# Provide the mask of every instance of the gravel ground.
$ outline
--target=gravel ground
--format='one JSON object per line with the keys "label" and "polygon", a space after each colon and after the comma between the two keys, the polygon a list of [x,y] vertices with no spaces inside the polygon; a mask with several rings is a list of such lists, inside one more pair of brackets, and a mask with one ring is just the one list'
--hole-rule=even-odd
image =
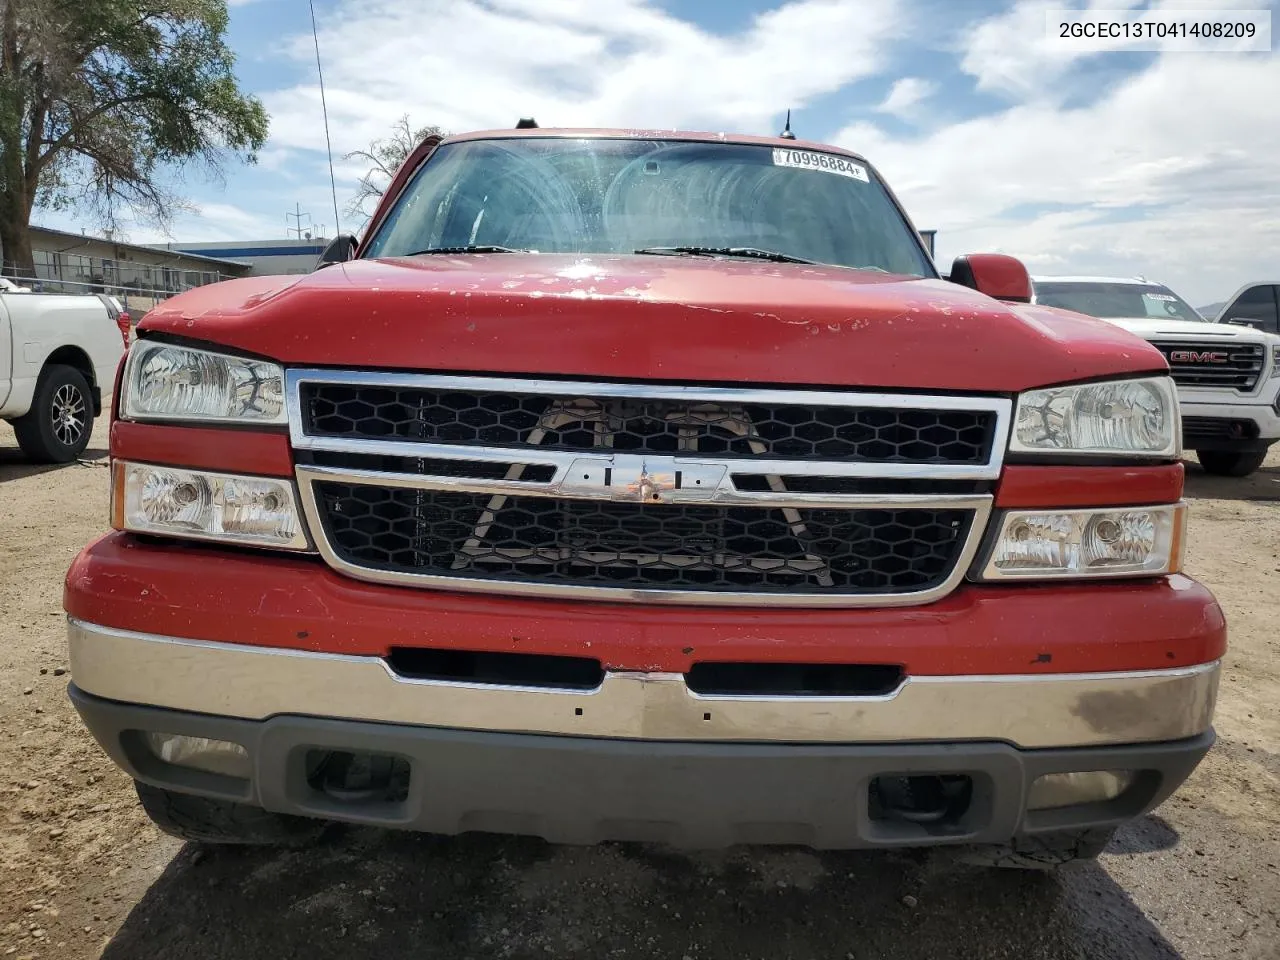
{"label": "gravel ground", "polygon": [[130,782],[99,753],[66,700],[66,662],[60,599],[63,573],[77,549],[106,526],[107,478],[102,422],[86,463],[51,470],[25,464],[0,423],[0,957],[236,960],[240,958],[604,957],[721,958],[1100,958],[1280,958],[1280,518],[1280,454],[1248,481],[1219,481],[1189,466],[1189,496],[1194,499],[1190,570],[1218,592],[1233,630],[1218,713],[1219,743],[1186,786],[1157,812],[1125,829],[1101,861],[1053,876],[981,870],[920,853],[820,855],[794,849],[686,856],[637,845],[558,849],[533,840],[470,836],[458,840],[347,829],[319,848],[301,852],[237,851],[188,846],[156,832],[137,809]]}

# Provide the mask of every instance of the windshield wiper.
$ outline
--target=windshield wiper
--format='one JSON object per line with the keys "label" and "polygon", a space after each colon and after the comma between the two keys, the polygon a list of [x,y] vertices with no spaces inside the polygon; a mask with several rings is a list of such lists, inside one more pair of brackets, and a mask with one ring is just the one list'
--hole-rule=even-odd
{"label": "windshield wiper", "polygon": [[448,246],[427,248],[411,252],[404,256],[414,256],[432,254],[494,253],[520,253],[529,251],[497,245],[486,245],[477,244],[473,245]]}
{"label": "windshield wiper", "polygon": [[789,263],[814,264],[818,262],[784,253],[751,247],[670,246],[672,247],[650,247],[633,250],[635,254],[678,256],[710,256],[739,257]]}

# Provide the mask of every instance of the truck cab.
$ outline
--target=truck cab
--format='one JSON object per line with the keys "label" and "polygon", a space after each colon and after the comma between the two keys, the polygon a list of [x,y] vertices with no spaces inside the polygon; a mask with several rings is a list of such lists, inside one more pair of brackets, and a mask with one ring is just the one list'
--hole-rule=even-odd
{"label": "truck cab", "polygon": [[1280,335],[1280,281],[1258,281],[1245,284],[1209,318],[1218,322],[1249,327],[1263,332]]}
{"label": "truck cab", "polygon": [[1254,285],[1241,290],[1220,314],[1226,322],[1210,323],[1168,287],[1139,278],[1073,277],[1037,277],[1034,281],[1036,303],[1092,315],[1116,324],[1153,344],[1168,360],[1181,403],[1184,447],[1195,451],[1202,466],[1211,474],[1238,477],[1249,475],[1261,466],[1271,445],[1280,439],[1280,337],[1259,327],[1268,318],[1253,307],[1265,306],[1265,297],[1275,297],[1271,285]]}
{"label": "truck cab", "polygon": [[474,830],[537,835],[561,843],[651,839],[688,847],[798,843],[821,849],[944,845],[996,866],[1046,867],[1098,854],[1116,827],[1168,798],[1207,751],[1226,626],[1214,597],[1182,571],[1186,527],[1177,396],[1161,352],[1114,324],[1033,304],[1026,268],[1008,256],[971,255],[940,279],[917,231],[873,165],[851,150],[782,138],[660,131],[529,129],[479,132],[424,142],[397,173],[363,237],[338,241],[307,277],[253,277],[199,288],[159,305],[137,325],[111,427],[113,531],[86,547],[68,570],[65,593],[75,706],[106,752],[136,780],[141,803],[162,829],[195,840],[244,843],[299,842],[334,820],[451,834]]}

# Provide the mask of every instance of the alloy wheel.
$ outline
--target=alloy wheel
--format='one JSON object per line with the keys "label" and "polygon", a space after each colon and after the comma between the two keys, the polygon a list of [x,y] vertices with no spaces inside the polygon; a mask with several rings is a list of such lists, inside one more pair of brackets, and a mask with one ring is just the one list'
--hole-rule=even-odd
{"label": "alloy wheel", "polygon": [[83,436],[87,423],[87,406],[84,396],[78,388],[71,384],[63,384],[56,392],[53,399],[52,412],[53,418],[52,425],[54,434],[59,441],[66,446],[74,446]]}

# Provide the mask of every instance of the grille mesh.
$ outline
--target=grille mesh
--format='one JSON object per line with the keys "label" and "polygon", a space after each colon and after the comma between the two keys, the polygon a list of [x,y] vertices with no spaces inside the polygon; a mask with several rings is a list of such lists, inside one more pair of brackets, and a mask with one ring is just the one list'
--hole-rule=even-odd
{"label": "grille mesh", "polygon": [[954,567],[968,535],[973,513],[962,509],[800,509],[623,503],[396,488],[351,483],[317,482],[316,501],[330,545],[343,561],[364,567],[405,573],[570,585],[720,591],[892,594],[927,590],[944,582]]}
{"label": "grille mesh", "polygon": [[983,464],[990,458],[996,419],[991,411],[870,407],[697,403],[668,399],[628,399],[512,393],[451,391],[413,387],[304,383],[301,389],[305,433],[315,437],[357,438],[496,447],[537,447],[555,450],[592,450],[671,455],[694,450],[701,455],[805,460]]}
{"label": "grille mesh", "polygon": [[1153,341],[1153,345],[1163,353],[1169,363],[1172,377],[1175,382],[1183,386],[1215,387],[1246,392],[1252,391],[1257,384],[1264,364],[1264,349],[1262,344],[1238,344],[1221,342]]}

